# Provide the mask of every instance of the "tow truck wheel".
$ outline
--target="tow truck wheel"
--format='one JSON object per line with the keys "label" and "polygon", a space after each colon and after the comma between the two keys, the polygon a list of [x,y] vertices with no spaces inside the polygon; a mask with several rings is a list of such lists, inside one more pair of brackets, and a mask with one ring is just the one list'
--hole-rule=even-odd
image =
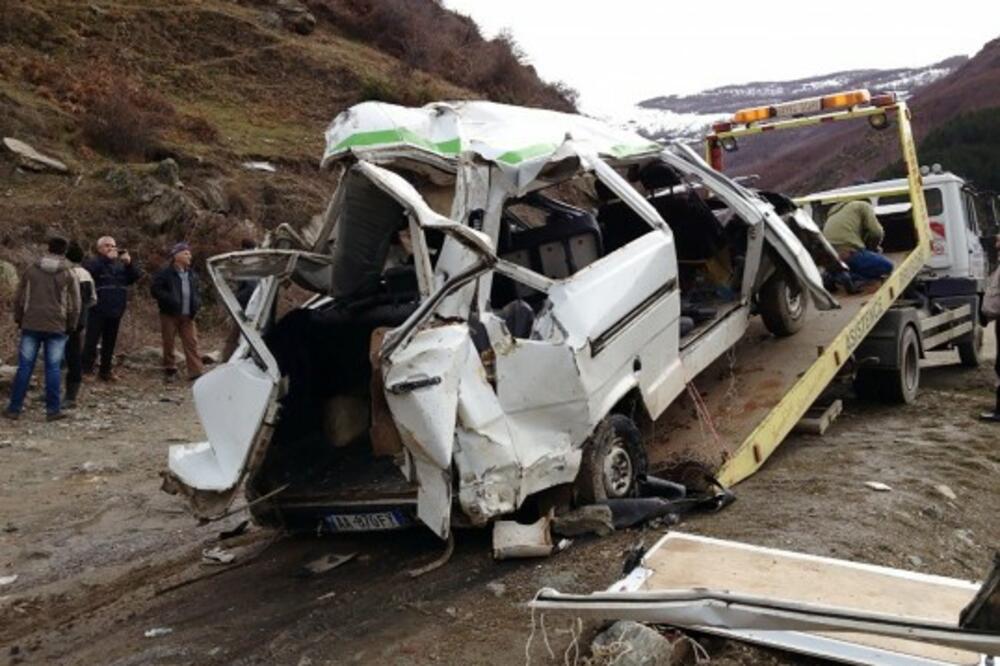
{"label": "tow truck wheel", "polygon": [[647,457],[642,445],[640,432],[632,420],[621,414],[611,414],[600,423],[592,436],[584,444],[580,468],[575,485],[576,500],[579,505],[591,504],[602,500],[635,496],[639,478],[646,474],[648,464]]}
{"label": "tow truck wheel", "polygon": [[905,326],[898,345],[898,367],[891,369],[860,369],[854,379],[854,388],[859,398],[897,404],[910,404],[915,401],[919,390],[920,370],[919,362],[920,358],[918,338],[913,326]]}
{"label": "tow truck wheel", "polygon": [[984,343],[984,332],[983,328],[979,323],[978,318],[973,317],[973,326],[974,326],[970,340],[957,344],[956,347],[958,351],[961,363],[964,367],[975,368],[980,366],[981,360],[981,354]]}
{"label": "tow truck wheel", "polygon": [[807,298],[798,280],[783,268],[779,268],[765,283],[761,289],[758,299],[758,308],[762,319],[769,332],[778,337],[790,336],[800,330],[804,323],[807,306]]}

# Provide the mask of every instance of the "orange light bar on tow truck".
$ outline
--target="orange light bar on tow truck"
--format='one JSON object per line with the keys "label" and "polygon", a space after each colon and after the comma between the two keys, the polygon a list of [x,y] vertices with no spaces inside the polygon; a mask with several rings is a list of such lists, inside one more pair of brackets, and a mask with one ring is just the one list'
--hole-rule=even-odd
{"label": "orange light bar on tow truck", "polygon": [[832,110],[849,108],[871,103],[871,95],[867,90],[859,89],[858,90],[846,91],[823,96],[790,101],[771,106],[753,107],[737,111],[734,115],[732,122],[738,124],[748,124],[773,118],[782,118],[795,117]]}

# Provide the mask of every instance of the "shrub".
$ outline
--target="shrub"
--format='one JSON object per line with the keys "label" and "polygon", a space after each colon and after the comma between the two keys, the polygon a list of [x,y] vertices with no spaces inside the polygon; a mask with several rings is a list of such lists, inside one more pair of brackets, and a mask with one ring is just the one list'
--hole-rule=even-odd
{"label": "shrub", "polygon": [[[395,57],[407,66],[428,72],[459,86],[474,90],[496,101],[570,111],[575,110],[576,93],[564,84],[541,82],[510,34],[505,32],[490,40],[484,39],[474,21],[445,9],[438,0],[315,0],[311,4],[314,11],[354,38],[369,44]],[[417,90],[396,94],[373,88],[374,99],[424,97],[424,91]]]}

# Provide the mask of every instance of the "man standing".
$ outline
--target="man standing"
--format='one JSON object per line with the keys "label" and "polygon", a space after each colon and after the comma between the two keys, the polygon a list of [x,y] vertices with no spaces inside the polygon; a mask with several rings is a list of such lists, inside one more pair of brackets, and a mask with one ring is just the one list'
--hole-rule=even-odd
{"label": "man standing", "polygon": [[194,319],[200,304],[198,289],[198,277],[191,267],[192,255],[189,244],[180,241],[170,251],[170,264],[156,273],[152,279],[151,293],[157,302],[160,314],[163,352],[163,365],[166,381],[175,381],[177,372],[174,350],[175,337],[179,334],[184,352],[189,380],[193,381],[202,375],[204,371],[198,347],[197,332]]}
{"label": "man standing", "polygon": [[113,238],[106,236],[97,240],[97,256],[87,260],[82,266],[93,276],[98,302],[89,312],[82,358],[83,373],[90,374],[93,370],[98,340],[101,346],[99,378],[106,381],[115,381],[112,365],[120,323],[127,307],[127,287],[135,283],[142,274],[134,264],[127,250],[119,251]]}
{"label": "man standing", "polygon": [[10,420],[19,418],[40,347],[44,347],[45,382],[47,419],[51,421],[65,418],[60,408],[61,368],[68,333],[77,326],[80,310],[79,287],[76,278],[64,256],[68,245],[66,239],[54,237],[48,241],[48,253],[27,269],[19,284],[15,298],[14,317],[21,330],[18,368],[12,388],[10,403],[2,415]]}
{"label": "man standing", "polygon": [[833,206],[830,210],[822,233],[838,252],[840,259],[848,265],[851,279],[863,282],[886,277],[893,271],[893,263],[879,252],[885,231],[879,222],[871,204],[864,200],[853,200],[839,203]]}
{"label": "man standing", "polygon": [[97,302],[96,292],[91,274],[80,265],[83,260],[84,252],[78,243],[74,242],[69,245],[65,258],[70,262],[72,271],[78,282],[81,307],[79,323],[69,334],[65,351],[65,357],[67,370],[65,395],[63,405],[65,409],[74,409],[82,380],[82,337],[86,327],[89,311]]}

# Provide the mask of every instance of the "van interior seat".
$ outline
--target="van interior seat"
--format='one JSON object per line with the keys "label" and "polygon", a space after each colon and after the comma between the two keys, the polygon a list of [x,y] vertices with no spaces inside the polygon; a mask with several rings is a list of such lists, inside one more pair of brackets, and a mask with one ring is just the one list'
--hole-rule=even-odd
{"label": "van interior seat", "polygon": [[[603,256],[604,252],[601,229],[592,213],[535,194],[525,201],[547,213],[544,225],[536,227],[527,227],[510,212],[505,212],[501,220],[498,242],[498,254],[501,258],[554,279],[562,279],[572,275]],[[495,275],[491,297],[493,308],[501,307],[516,299],[538,300],[538,293],[501,275]]]}

